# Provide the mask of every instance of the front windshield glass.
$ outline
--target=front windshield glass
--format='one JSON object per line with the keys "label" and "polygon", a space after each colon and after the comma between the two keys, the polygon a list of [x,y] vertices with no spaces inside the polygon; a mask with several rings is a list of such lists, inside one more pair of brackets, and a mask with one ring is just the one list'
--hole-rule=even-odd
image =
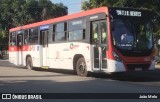
{"label": "front windshield glass", "polygon": [[116,47],[122,50],[134,50],[138,51],[147,50],[151,49],[153,45],[152,40],[152,34],[151,25],[149,21],[138,20],[128,19],[114,19],[114,30],[112,31],[113,43]]}

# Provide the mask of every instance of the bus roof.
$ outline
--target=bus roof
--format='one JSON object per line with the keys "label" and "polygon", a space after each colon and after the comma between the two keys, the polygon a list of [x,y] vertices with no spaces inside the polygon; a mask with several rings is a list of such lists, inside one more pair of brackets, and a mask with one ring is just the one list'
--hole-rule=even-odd
{"label": "bus roof", "polygon": [[83,11],[79,13],[72,14],[64,16],[51,19],[42,21],[40,22],[38,22],[26,25],[20,26],[15,28],[11,28],[9,31],[11,32],[19,30],[27,29],[30,28],[44,25],[54,23],[63,21],[72,19],[81,17],[95,14],[104,12],[107,13],[108,13],[108,8],[106,7],[99,7],[101,8],[90,9],[92,10]]}

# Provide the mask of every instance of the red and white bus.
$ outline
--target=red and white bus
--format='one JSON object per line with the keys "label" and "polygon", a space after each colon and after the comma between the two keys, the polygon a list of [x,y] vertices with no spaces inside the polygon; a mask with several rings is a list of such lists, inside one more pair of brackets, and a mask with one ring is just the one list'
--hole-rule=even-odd
{"label": "red and white bus", "polygon": [[134,71],[145,70],[153,70],[155,67],[154,53],[153,48],[154,48],[151,18],[152,18],[152,12],[144,10],[127,8],[119,8],[102,7],[74,14],[68,15],[39,22],[18,27],[9,30],[9,58],[10,62],[18,66],[25,66],[29,69],[32,69],[34,67],[49,68],[64,69],[75,70],[79,76],[87,76],[88,72],[107,72],[105,73],[116,72]]}

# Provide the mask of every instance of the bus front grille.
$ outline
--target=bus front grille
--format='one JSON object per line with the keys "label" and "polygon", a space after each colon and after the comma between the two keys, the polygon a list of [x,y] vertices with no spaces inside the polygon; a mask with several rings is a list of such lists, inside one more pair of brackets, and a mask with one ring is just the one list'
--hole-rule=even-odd
{"label": "bus front grille", "polygon": [[148,69],[150,66],[150,64],[126,64],[126,66],[129,71],[142,70],[148,70]]}

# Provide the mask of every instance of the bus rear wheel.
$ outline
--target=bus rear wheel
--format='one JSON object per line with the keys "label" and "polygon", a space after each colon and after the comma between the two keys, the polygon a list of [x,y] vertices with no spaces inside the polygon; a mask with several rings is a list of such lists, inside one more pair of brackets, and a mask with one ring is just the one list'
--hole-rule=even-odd
{"label": "bus rear wheel", "polygon": [[86,63],[84,58],[79,58],[76,64],[76,69],[77,75],[85,77],[89,74],[88,73]]}
{"label": "bus rear wheel", "polygon": [[30,57],[28,57],[26,61],[26,68],[32,70],[33,68],[32,58]]}

